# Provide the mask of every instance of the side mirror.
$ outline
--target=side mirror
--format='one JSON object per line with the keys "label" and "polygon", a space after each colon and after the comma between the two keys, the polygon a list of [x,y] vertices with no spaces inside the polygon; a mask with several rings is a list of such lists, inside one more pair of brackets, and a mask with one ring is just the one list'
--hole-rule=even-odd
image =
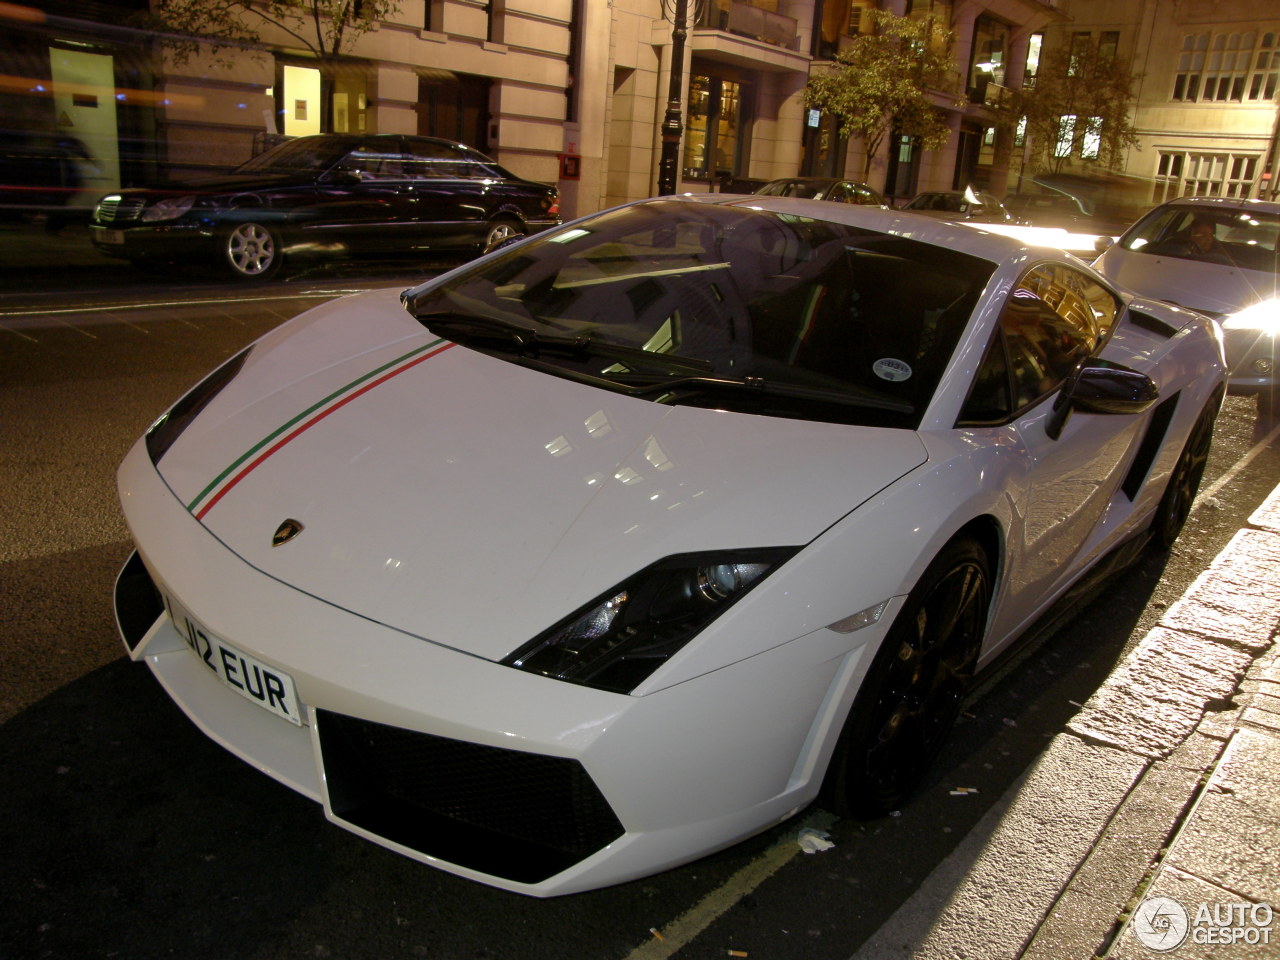
{"label": "side mirror", "polygon": [[1155,383],[1145,374],[1122,365],[1099,359],[1090,359],[1083,362],[1064,384],[1046,421],[1046,433],[1053,440],[1059,437],[1072,409],[1078,408],[1088,413],[1105,414],[1134,415],[1142,412],[1159,398],[1159,390]]}
{"label": "side mirror", "polygon": [[1115,242],[1115,238],[1110,236],[1096,236],[1094,243],[1094,249],[1096,253],[1102,254],[1111,247]]}

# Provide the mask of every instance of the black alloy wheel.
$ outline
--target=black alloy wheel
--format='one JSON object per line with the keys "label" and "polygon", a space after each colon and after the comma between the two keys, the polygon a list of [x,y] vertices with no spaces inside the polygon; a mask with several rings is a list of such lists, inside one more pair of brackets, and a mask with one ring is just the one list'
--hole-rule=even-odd
{"label": "black alloy wheel", "polygon": [[985,629],[991,591],[988,560],[982,547],[974,541],[958,540],[947,545],[932,562],[910,594],[878,650],[843,729],[824,785],[822,802],[836,813],[863,818],[881,816],[897,808],[919,781],[940,750],[955,721],[973,677]]}
{"label": "black alloy wheel", "polygon": [[489,252],[505,241],[524,235],[524,230],[518,222],[505,216],[490,221],[485,234],[485,238],[481,246],[482,252]]}

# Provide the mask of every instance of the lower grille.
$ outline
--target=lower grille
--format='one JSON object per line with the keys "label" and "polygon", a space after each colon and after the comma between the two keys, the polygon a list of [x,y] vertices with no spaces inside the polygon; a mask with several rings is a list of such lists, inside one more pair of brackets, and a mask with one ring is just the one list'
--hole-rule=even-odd
{"label": "lower grille", "polygon": [[573,865],[623,835],[622,825],[581,764],[574,760],[492,747],[407,730],[319,710],[316,719],[331,809],[343,821],[420,853],[515,882],[538,883]]}

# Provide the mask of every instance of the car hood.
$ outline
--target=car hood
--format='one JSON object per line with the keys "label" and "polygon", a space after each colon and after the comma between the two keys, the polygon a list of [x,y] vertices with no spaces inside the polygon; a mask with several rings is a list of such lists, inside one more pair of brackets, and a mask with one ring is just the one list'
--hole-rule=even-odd
{"label": "car hood", "polygon": [[1259,300],[1275,296],[1277,292],[1277,279],[1274,273],[1243,269],[1229,265],[1128,251],[1117,245],[1106,251],[1095,265],[1101,272],[1118,285],[1150,298],[1158,299],[1191,309],[1217,315],[1233,313]]}
{"label": "car hood", "polygon": [[[805,544],[864,501],[927,459],[921,439],[912,431],[816,423],[652,403],[531,370],[433,337],[386,292],[334,301],[272,332],[252,350],[236,377],[213,398],[160,459],[157,467],[171,489],[216,538],[260,571],[321,599],[417,636],[496,660],[641,568],[662,557],[693,551]],[[303,528],[291,541],[273,547],[273,536],[287,519]]]}

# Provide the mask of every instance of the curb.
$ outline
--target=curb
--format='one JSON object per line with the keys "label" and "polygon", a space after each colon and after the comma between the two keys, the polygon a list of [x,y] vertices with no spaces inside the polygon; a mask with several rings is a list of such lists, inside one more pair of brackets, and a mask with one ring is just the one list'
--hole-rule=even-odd
{"label": "curb", "polygon": [[[1280,652],[1274,644],[1280,624],[1280,490],[1278,486],[1221,553],[1119,665],[1067,726],[911,898],[854,954],[854,960],[954,960],[961,957],[1020,960],[1104,957],[1131,960],[1159,955],[1134,936],[1133,913],[1147,897],[1171,896],[1194,914],[1200,904],[1266,903],[1280,909],[1280,871],[1273,869],[1280,849]],[[1178,958],[1280,955],[1280,921],[1274,945],[1197,943],[1191,935],[1177,953]]]}

